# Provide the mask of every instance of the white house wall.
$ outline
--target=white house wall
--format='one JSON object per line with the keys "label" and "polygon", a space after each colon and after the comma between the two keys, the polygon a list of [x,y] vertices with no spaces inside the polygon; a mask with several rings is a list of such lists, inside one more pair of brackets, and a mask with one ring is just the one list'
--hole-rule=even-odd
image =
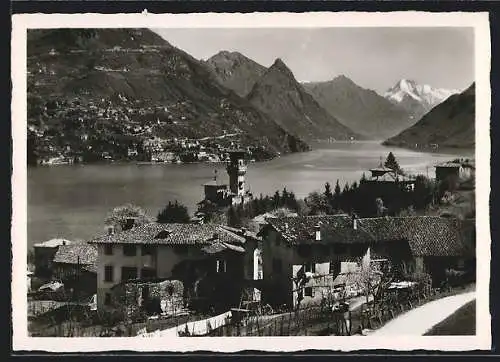
{"label": "white house wall", "polygon": [[[156,255],[141,255],[141,245],[137,244],[136,256],[127,256],[123,254],[123,245],[117,244],[113,246],[113,252],[111,256],[104,253],[105,245],[98,245],[98,258],[97,297],[98,305],[103,306],[105,299],[105,293],[115,285],[122,281],[121,271],[122,267],[136,267],[138,271],[137,278],[141,278],[141,268],[155,268],[157,277],[162,278],[168,278],[172,276],[172,270],[175,265],[184,260],[195,260],[202,257],[201,251],[188,246],[188,252],[183,254],[175,252],[171,246],[163,245],[159,245],[156,250]],[[113,282],[105,282],[105,266],[109,265],[113,266]]]}

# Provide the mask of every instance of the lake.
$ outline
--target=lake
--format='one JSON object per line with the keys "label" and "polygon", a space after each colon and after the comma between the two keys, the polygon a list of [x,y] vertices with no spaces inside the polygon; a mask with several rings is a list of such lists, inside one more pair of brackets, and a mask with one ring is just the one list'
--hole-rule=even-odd
{"label": "lake", "polygon": [[[195,210],[196,203],[203,198],[203,184],[212,179],[216,167],[220,180],[228,180],[223,164],[169,164],[143,165],[129,164],[65,165],[37,167],[29,167],[27,172],[28,194],[28,245],[58,237],[74,240],[88,240],[104,232],[104,218],[113,207],[127,203],[133,203],[142,207],[153,217],[170,201],[177,200],[189,207],[191,212]],[[446,153],[424,153],[381,145],[376,142],[325,144],[310,152],[289,155],[265,162],[248,164],[247,185],[254,194],[272,195],[277,189],[281,190],[285,187],[295,193],[297,197],[305,197],[311,191],[324,189],[325,182],[330,182],[333,186],[338,178],[342,188],[346,182],[358,181],[363,173],[369,174],[368,169],[378,166],[381,158],[385,159],[389,151],[393,152],[402,168],[410,172],[426,174],[434,178],[434,164],[458,157],[473,157],[473,151],[454,150]]]}

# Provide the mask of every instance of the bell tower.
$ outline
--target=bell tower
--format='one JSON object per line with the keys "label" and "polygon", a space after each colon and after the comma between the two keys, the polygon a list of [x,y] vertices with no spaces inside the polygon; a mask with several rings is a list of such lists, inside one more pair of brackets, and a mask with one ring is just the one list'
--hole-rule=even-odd
{"label": "bell tower", "polygon": [[229,186],[232,194],[234,195],[243,197],[246,193],[245,182],[245,175],[247,171],[247,167],[245,159],[246,151],[232,151],[229,153],[230,159],[226,169],[229,176]]}

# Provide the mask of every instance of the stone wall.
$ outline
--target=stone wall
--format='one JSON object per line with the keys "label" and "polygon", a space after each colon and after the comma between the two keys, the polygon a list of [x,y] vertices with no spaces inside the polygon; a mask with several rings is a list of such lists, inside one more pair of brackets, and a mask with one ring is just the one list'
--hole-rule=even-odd
{"label": "stone wall", "polygon": [[116,308],[124,310],[125,314],[128,318],[133,318],[142,314],[150,315],[164,313],[168,315],[175,315],[184,310],[184,287],[182,282],[177,280],[164,280],[162,281],[145,281],[124,283],[113,288],[113,303]]}

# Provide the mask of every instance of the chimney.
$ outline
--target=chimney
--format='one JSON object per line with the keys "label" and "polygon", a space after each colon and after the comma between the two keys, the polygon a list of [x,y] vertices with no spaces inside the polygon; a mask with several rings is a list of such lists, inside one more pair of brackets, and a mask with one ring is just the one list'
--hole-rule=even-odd
{"label": "chimney", "polygon": [[315,227],[315,240],[317,241],[321,241],[321,228],[320,224],[317,224]]}
{"label": "chimney", "polygon": [[357,216],[354,214],[352,214],[352,225],[354,230],[357,230]]}
{"label": "chimney", "polygon": [[133,228],[135,223],[135,219],[133,218],[127,218],[126,221],[125,226],[123,228],[124,231]]}

